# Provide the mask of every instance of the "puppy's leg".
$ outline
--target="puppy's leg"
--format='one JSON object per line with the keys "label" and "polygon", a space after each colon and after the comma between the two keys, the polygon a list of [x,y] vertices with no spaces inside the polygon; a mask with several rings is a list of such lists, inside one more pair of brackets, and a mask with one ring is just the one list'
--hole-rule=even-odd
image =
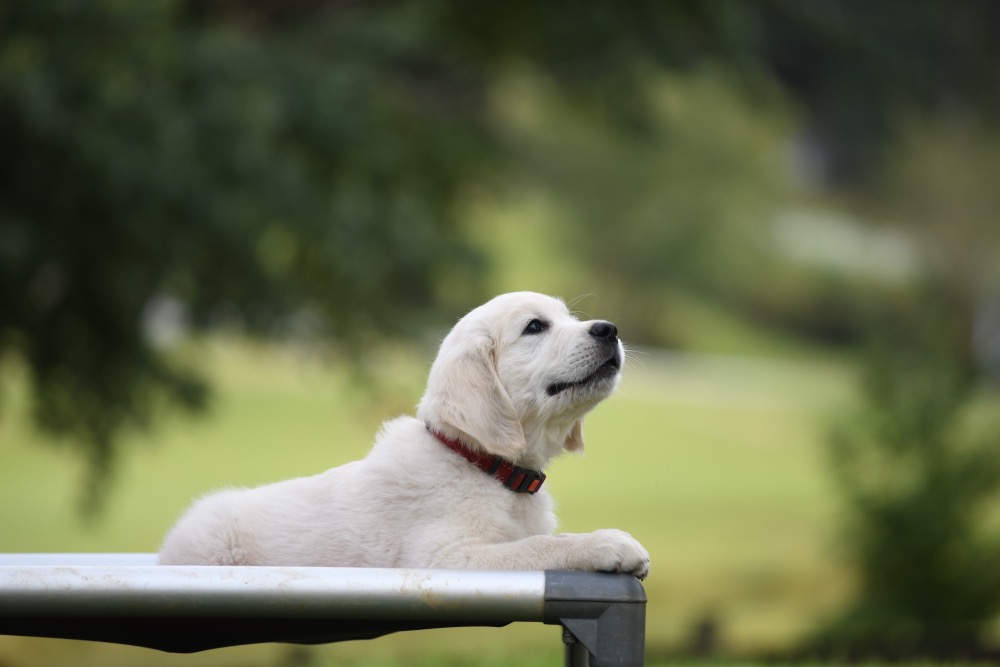
{"label": "puppy's leg", "polygon": [[438,551],[433,560],[433,567],[479,569],[513,570],[575,569],[589,571],[629,573],[643,580],[649,573],[650,561],[648,552],[626,532],[613,529],[604,529],[582,534],[538,535],[510,542],[487,544],[453,544]]}

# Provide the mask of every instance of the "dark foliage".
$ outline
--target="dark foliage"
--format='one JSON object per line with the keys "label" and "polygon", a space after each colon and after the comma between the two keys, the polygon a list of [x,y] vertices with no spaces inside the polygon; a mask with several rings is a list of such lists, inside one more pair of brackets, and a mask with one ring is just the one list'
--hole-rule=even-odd
{"label": "dark foliage", "polygon": [[0,340],[23,355],[30,368],[37,422],[52,434],[73,436],[86,443],[97,472],[107,468],[115,435],[123,425],[146,423],[159,399],[190,407],[202,405],[206,387],[197,375],[153,347],[142,325],[152,303],[165,297],[182,304],[195,328],[236,317],[248,329],[268,333],[306,312],[329,334],[354,342],[405,325],[432,301],[442,271],[475,271],[476,261],[455,236],[448,206],[454,192],[483,166],[484,138],[474,121],[455,121],[455,104],[477,104],[476,100],[431,94],[406,64],[420,58],[419,49],[379,17],[329,23],[326,30],[302,28],[293,34],[254,35],[220,25],[186,25],[172,3],[14,2],[0,9],[0,141],[5,154],[0,170]]}

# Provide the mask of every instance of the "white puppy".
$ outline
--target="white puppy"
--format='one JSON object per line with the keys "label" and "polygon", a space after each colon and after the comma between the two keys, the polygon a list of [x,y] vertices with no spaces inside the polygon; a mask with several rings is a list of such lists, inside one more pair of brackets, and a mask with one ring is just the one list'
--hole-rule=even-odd
{"label": "white puppy", "polygon": [[614,325],[604,321],[581,322],[572,316],[562,301],[532,292],[503,294],[464,316],[443,341],[416,418],[403,416],[385,424],[367,458],[315,475],[251,489],[226,490],[198,500],[167,535],[158,558],[162,564],[203,564],[501,569],[535,570],[563,568],[630,573],[643,579],[649,572],[649,554],[626,532],[608,529],[582,534],[552,534],[556,526],[551,499],[541,485],[545,465],[564,450],[582,449],[581,418],[617,386],[624,353]]}

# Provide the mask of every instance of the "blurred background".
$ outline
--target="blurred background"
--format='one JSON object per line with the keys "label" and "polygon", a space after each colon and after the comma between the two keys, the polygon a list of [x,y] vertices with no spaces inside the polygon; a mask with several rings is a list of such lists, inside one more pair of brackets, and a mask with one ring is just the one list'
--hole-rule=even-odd
{"label": "blurred background", "polygon": [[[496,293],[524,288],[563,296],[582,317],[613,319],[632,350],[621,390],[588,418],[586,455],[558,460],[549,472],[563,531],[616,527],[631,531],[652,552],[646,648],[651,662],[691,659],[996,658],[1000,653],[1000,182],[1000,4],[986,0],[805,0],[599,3],[298,0],[6,0],[0,14],[0,551],[151,551],[191,498],[224,485],[250,485],[313,473],[363,456],[382,420],[413,409],[439,340],[457,318]],[[528,650],[544,665],[560,661],[556,629],[517,626],[503,630],[434,631],[328,647],[264,646],[179,656],[93,644],[0,637],[1,665],[519,664]]]}

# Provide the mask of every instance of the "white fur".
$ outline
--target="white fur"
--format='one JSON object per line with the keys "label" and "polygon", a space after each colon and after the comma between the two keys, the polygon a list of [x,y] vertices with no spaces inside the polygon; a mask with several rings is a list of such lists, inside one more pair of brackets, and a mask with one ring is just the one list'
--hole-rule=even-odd
{"label": "white fur", "polygon": [[[627,533],[609,529],[583,534],[552,534],[556,526],[551,499],[544,488],[534,495],[514,493],[441,443],[425,425],[526,468],[541,469],[561,451],[582,449],[582,417],[615,388],[620,374],[613,368],[592,381],[549,395],[546,388],[557,383],[576,383],[591,375],[613,349],[621,360],[624,354],[619,340],[602,341],[590,332],[594,322],[578,322],[559,299],[525,292],[501,295],[463,317],[443,341],[416,418],[403,416],[384,424],[370,453],[363,459],[314,475],[255,488],[223,491],[198,499],[167,535],[158,558],[162,564],[197,564],[451,568],[536,570],[561,568],[626,572],[643,579],[649,571],[649,553]],[[543,320],[549,327],[541,333],[524,333],[532,319]]]}

